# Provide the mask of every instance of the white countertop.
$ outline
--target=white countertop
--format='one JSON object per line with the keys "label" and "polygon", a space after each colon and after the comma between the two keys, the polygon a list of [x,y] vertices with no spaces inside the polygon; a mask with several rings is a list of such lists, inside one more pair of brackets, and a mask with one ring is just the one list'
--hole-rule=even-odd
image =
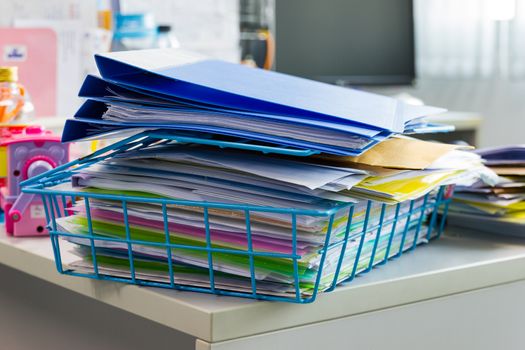
{"label": "white countertop", "polygon": [[56,272],[50,241],[46,238],[7,238],[0,226],[0,263],[22,271],[55,284],[194,336],[209,342],[220,341],[338,318],[505,283],[525,279],[525,240],[497,238],[464,231],[449,231],[446,236],[401,257],[362,276],[345,286],[340,286],[333,292],[319,295],[313,304],[270,303],[245,299],[144,287],[65,276]]}

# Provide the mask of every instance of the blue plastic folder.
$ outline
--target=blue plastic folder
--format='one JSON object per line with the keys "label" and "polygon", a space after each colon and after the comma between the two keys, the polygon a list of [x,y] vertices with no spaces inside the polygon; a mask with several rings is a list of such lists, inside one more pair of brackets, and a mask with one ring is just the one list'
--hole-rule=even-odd
{"label": "blue plastic folder", "polygon": [[[129,98],[124,99],[108,94],[108,91],[135,97],[135,103],[140,103],[145,106],[151,105],[157,107],[161,110],[164,108],[184,108],[189,110],[212,111],[220,115],[241,115],[247,118],[264,118],[320,127],[345,131],[352,134],[363,136],[371,138],[385,132],[379,128],[361,127],[354,125],[344,125],[323,120],[313,120],[302,118],[297,118],[281,115],[274,115],[230,109],[226,109],[211,105],[197,104],[192,101],[183,100],[175,98],[166,94],[145,90],[121,84],[119,85],[92,75],[88,75],[85,80],[79,92],[79,97],[86,98],[97,101],[116,104],[121,103],[130,103]],[[90,118],[88,110],[83,106],[84,111],[76,114],[76,118],[80,116]],[[96,112],[91,117],[100,119]]]}
{"label": "blue plastic folder", "polygon": [[[90,98],[75,115],[75,119],[67,122],[62,141],[72,141],[131,128],[164,129],[234,137],[281,146],[303,148],[340,155],[357,155],[394,133],[404,131],[406,126],[418,118],[443,111],[439,108],[424,106],[411,106],[392,98],[317,82],[282,74],[216,60],[212,60],[176,49],[119,52],[97,55],[95,59],[102,78],[88,76],[81,89],[79,96]],[[326,137],[320,140],[288,136],[281,132],[277,135],[234,127],[203,125],[192,121],[192,116],[200,114],[218,118],[238,118],[261,125],[277,122],[283,125],[283,130],[295,130],[294,125],[309,130],[321,130]],[[153,110],[160,113],[183,112],[188,114],[187,120],[174,123],[159,122],[154,119],[136,122],[132,119],[115,121],[104,118],[108,106],[141,109],[151,115]],[[349,143],[325,144],[336,138],[348,137]]]}
{"label": "blue plastic folder", "polygon": [[[280,114],[318,119],[334,118],[352,124],[362,124],[396,132],[403,132],[404,123],[415,118],[443,111],[441,108],[408,105],[396,99],[392,98],[318,82],[288,75],[216,60],[203,59],[196,57],[179,62],[179,50],[146,50],[103,54],[95,56],[97,66],[103,78],[120,83],[188,100],[230,108],[272,114]],[[154,62],[170,62],[170,58],[175,63],[171,66],[158,67]]]}
{"label": "blue plastic folder", "polygon": [[62,139],[65,142],[84,139],[99,135],[118,132],[128,129],[132,127],[138,129],[157,129],[174,130],[182,132],[181,136],[187,136],[189,132],[195,132],[202,133],[213,136],[226,135],[224,136],[238,137],[261,142],[269,143],[280,146],[291,147],[335,154],[340,155],[357,155],[379,142],[383,141],[390,133],[381,133],[370,139],[364,139],[365,145],[359,150],[346,149],[304,141],[288,139],[265,134],[261,134],[233,129],[209,126],[194,125],[190,123],[184,124],[128,123],[124,125],[114,122],[102,120],[101,117],[107,108],[106,104],[100,101],[92,100],[87,100],[80,108],[75,115],[75,119],[66,122]]}

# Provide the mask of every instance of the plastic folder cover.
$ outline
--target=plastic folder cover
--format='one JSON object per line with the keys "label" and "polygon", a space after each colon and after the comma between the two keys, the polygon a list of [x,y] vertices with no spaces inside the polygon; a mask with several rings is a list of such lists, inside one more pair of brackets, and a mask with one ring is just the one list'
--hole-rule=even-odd
{"label": "plastic folder cover", "polygon": [[[214,112],[218,114],[240,115],[253,118],[268,118],[283,121],[293,122],[331,129],[340,130],[370,138],[385,132],[381,129],[352,125],[343,125],[326,121],[293,118],[280,115],[272,115],[264,113],[226,109],[217,106],[200,104],[199,106],[192,101],[182,100],[163,93],[155,92],[141,89],[122,84],[118,85],[102,79],[96,76],[88,75],[85,79],[83,84],[79,92],[79,97],[88,98],[93,100],[115,104],[127,101],[117,97],[108,96],[108,91],[124,94],[133,94],[144,101],[144,98],[160,110],[163,108],[169,108],[174,105],[182,105],[188,108],[194,107],[198,110],[204,110]],[[91,115],[89,111],[84,109],[81,113],[77,113],[76,118],[100,119],[101,117],[95,110]]]}
{"label": "plastic folder cover", "polygon": [[201,103],[226,108],[273,114],[279,114],[321,120],[331,119],[350,124],[361,124],[396,132],[403,132],[405,123],[415,118],[442,112],[441,108],[408,105],[393,98],[327,84],[260,69],[255,69],[236,64],[215,60],[211,60],[176,49],[168,50],[149,50],[107,53],[96,55],[96,63],[103,78],[126,85]]}
{"label": "plastic folder cover", "polygon": [[[280,137],[274,137],[270,135],[265,135],[220,127],[202,126],[181,123],[170,125],[151,123],[134,123],[134,127],[140,129],[173,129],[182,132],[200,132],[238,137],[244,137],[254,140],[276,144],[284,146],[298,147],[302,149],[313,149],[334,154],[347,155],[357,155],[385,139],[389,134],[378,134],[368,141],[367,145],[358,151],[354,151],[330,146],[325,146],[304,141],[296,140],[286,140]],[[66,142],[94,137],[98,138],[101,133],[106,134],[106,131],[117,132],[120,130],[125,130],[127,126],[114,122],[102,120],[102,116],[108,107],[103,103],[95,100],[87,100],[80,108],[75,115],[75,119],[67,120],[61,141]]]}

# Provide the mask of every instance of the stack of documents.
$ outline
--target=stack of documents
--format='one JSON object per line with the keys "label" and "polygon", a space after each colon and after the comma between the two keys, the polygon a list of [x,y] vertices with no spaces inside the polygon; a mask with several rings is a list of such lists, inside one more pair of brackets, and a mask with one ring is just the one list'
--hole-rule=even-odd
{"label": "stack of documents", "polygon": [[[210,270],[214,271],[214,286],[230,291],[253,292],[253,279],[257,280],[257,292],[268,295],[289,296],[300,290],[302,296],[328,289],[336,277],[337,282],[431,238],[429,222],[435,222],[437,213],[433,205],[444,195],[438,188],[451,184],[472,185],[484,171],[481,157],[456,146],[417,140],[401,134],[418,130],[438,130],[440,126],[426,124],[422,117],[443,111],[439,108],[408,105],[391,98],[213,60],[174,50],[147,50],[99,55],[96,59],[102,78],[87,76],[79,95],[89,98],[65,128],[63,140],[68,141],[143,132],[163,140],[117,153],[90,166],[74,168],[71,183],[55,185],[55,193],[75,193],[76,197],[91,196],[67,209],[71,215],[56,219],[57,229],[68,240],[78,245],[77,253],[82,259],[69,266],[77,272],[124,277],[186,285],[210,287]],[[237,146],[220,149],[215,141]],[[300,157],[286,150],[309,151]],[[178,244],[182,248],[166,248],[165,243]],[[83,238],[93,233],[106,239]],[[162,199],[186,201],[167,204]],[[301,256],[296,263],[290,254]],[[151,244],[130,243],[131,239]],[[128,198],[153,199],[147,202]],[[245,252],[256,251],[255,257]]]}
{"label": "stack of documents", "polygon": [[[173,144],[125,154],[108,160],[84,170],[73,176],[73,184],[82,187],[95,187],[100,189],[125,191],[131,188],[135,191],[185,200],[323,210],[328,206],[368,199],[392,204],[421,197],[444,184],[456,183],[462,177],[470,178],[478,173],[479,157],[471,153],[455,150],[450,145],[450,150],[423,169],[419,170],[399,169],[368,165],[356,158],[355,162],[342,160],[338,165],[328,157],[296,157],[292,159],[251,152],[235,150],[218,150],[209,146]],[[419,144],[429,142],[394,138],[388,141],[394,148],[407,142]],[[407,153],[418,154],[419,150],[415,150]],[[400,160],[400,167],[408,165]],[[375,153],[375,148],[369,152]],[[396,161],[390,158],[389,162]]]}
{"label": "stack of documents", "polygon": [[442,130],[444,126],[426,123],[424,117],[443,112],[442,108],[409,105],[393,98],[326,84],[278,73],[210,59],[176,49],[164,49],[107,53],[95,56],[96,62],[102,77],[88,76],[85,80],[79,95],[88,99],[71,120],[66,123],[63,142],[118,134],[122,135],[123,130],[170,129],[182,135],[206,138],[233,139],[260,144],[297,149],[304,149],[338,155],[357,155],[396,133],[417,133]]}
{"label": "stack of documents", "polygon": [[485,231],[501,234],[523,236],[525,235],[525,145],[515,145],[481,149],[475,152],[484,158],[486,166],[499,176],[491,181],[479,181],[471,186],[457,188],[449,218],[450,223],[457,226],[470,227]]}
{"label": "stack of documents", "polygon": [[[478,155],[460,150],[458,146],[440,144],[403,137],[393,137],[358,157],[346,157],[318,155],[309,157],[287,157],[237,150],[224,150],[202,145],[167,144],[124,153],[78,171],[73,175],[72,184],[79,193],[89,193],[186,200],[190,203],[206,202],[319,211],[341,207],[331,224],[329,216],[301,215],[296,216],[297,233],[294,244],[290,215],[277,212],[253,212],[250,217],[250,243],[256,252],[290,254],[294,251],[302,257],[298,263],[298,281],[303,297],[313,293],[319,268],[323,263],[323,273],[318,285],[320,291],[329,288],[335,276],[341,251],[340,242],[344,239],[349,213],[352,217],[349,234],[352,238],[345,249],[345,257],[339,271],[338,282],[367,268],[373,254],[374,264],[427,240],[427,216],[433,212],[438,186],[460,182],[472,183],[479,174],[481,160]],[[95,240],[98,270],[109,276],[130,277],[127,236],[135,240],[162,243],[166,242],[165,228],[167,224],[171,243],[205,248],[208,229],[212,247],[245,251],[248,243],[246,231],[246,215],[243,210],[209,209],[209,226],[204,225],[203,208],[198,206],[168,205],[128,201],[125,216],[122,201],[100,198],[89,200],[89,213],[83,200],[70,209],[74,214],[57,220],[59,231],[79,235],[89,235],[90,229],[101,237],[118,238],[122,241]],[[170,256],[164,247],[133,244],[134,270],[139,279],[170,283],[170,260],[176,283],[194,286],[209,286],[208,255],[205,250],[171,249]],[[258,293],[277,296],[289,296],[295,293],[294,265],[291,259],[271,256],[256,256],[254,262]],[[232,291],[251,292],[249,256],[215,252],[212,256],[216,287]],[[78,244],[77,254],[83,258],[69,266],[77,272],[88,273],[93,271],[91,240],[68,236],[69,241]],[[360,243],[360,234],[367,227],[377,227],[365,233],[358,263],[354,266]],[[72,191],[65,185],[57,185],[56,191]],[[323,262],[322,249],[327,245],[334,247],[329,249]],[[330,242],[326,242],[326,233],[331,230]],[[352,203],[353,209],[349,212],[346,203]]]}

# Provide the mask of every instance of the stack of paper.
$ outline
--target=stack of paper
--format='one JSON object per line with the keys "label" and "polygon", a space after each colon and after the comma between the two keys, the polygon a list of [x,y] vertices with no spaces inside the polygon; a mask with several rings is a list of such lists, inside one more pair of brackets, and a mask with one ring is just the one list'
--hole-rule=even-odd
{"label": "stack of paper", "polygon": [[88,99],[72,119],[66,123],[63,141],[70,141],[111,134],[122,129],[172,129],[184,135],[188,133],[202,137],[231,137],[251,142],[296,148],[341,155],[358,155],[395,133],[441,130],[443,126],[425,123],[423,117],[442,112],[441,108],[409,105],[392,98],[308,80],[287,75],[204,58],[194,54],[175,49],[119,52],[96,55],[96,61],[102,77],[87,76],[79,95]]}
{"label": "stack of paper", "polygon": [[[427,224],[435,219],[434,207],[440,186],[459,183],[471,185],[483,170],[480,156],[463,150],[458,146],[419,141],[399,134],[407,130],[433,129],[419,118],[442,110],[437,108],[411,106],[390,98],[222,62],[209,60],[171,50],[121,52],[97,56],[97,63],[103,78],[87,77],[79,95],[89,98],[65,128],[63,139],[67,141],[106,135],[122,135],[129,131],[158,129],[164,140],[173,135],[190,136],[194,143],[153,142],[146,147],[123,151],[93,165],[74,169],[71,184],[56,185],[55,192],[97,195],[70,208],[72,215],[57,219],[58,231],[66,234],[65,238],[78,244],[78,254],[83,258],[69,267],[76,271],[93,274],[95,264],[100,273],[129,278],[133,272],[142,280],[210,287],[210,262],[217,288],[252,292],[252,265],[258,292],[271,295],[293,295],[299,286],[301,295],[312,295],[317,282],[321,291],[329,288],[339,270],[338,281],[426,240],[431,233]],[[203,140],[216,140],[263,146],[265,151],[215,147]],[[312,151],[310,156],[296,157],[287,152],[272,152],[271,147]],[[123,196],[149,198],[153,201],[119,200]],[[182,204],[163,204],[162,199],[185,200]],[[90,232],[107,239],[87,239]],[[290,257],[291,253],[301,256],[296,265]],[[165,243],[178,244],[180,248],[166,248]],[[284,210],[258,210],[253,208],[280,208]],[[205,203],[221,203],[207,209]],[[245,253],[250,249],[256,252],[256,257]],[[241,208],[252,206],[249,213]],[[205,248],[220,249],[211,253]],[[322,276],[316,280],[322,265]],[[348,244],[342,244],[347,234]]]}
{"label": "stack of paper", "polygon": [[498,175],[493,181],[479,181],[471,186],[457,188],[449,219],[451,224],[479,229],[485,231],[501,234],[525,236],[525,145],[515,145],[481,149],[475,152],[484,158],[486,166]]}
{"label": "stack of paper", "polygon": [[[98,270],[111,274],[116,271],[123,276],[130,277],[126,237],[122,209],[110,201],[97,200],[90,203],[92,228],[99,236],[121,238],[122,242],[96,240]],[[180,273],[183,266],[186,280],[192,285],[198,285],[195,280],[202,274],[206,279],[204,284],[209,286],[208,273],[208,255],[206,251],[186,249],[168,249],[138,244],[132,244],[136,271],[152,278],[168,281],[169,267],[167,263],[170,259],[174,264],[174,271]],[[298,276],[302,294],[307,295],[311,293],[321,261],[320,251],[324,244],[328,220],[309,216],[299,216],[296,246],[296,253],[302,256],[298,263]],[[292,254],[293,245],[289,218],[277,215],[253,215],[251,217],[251,243],[255,252]],[[222,210],[211,210],[209,217],[210,240],[212,248],[235,249],[245,252],[248,244],[246,236],[245,218],[242,212]],[[206,247],[206,229],[203,223],[203,213],[196,208],[183,208],[174,206],[167,209],[170,243],[196,247]],[[255,256],[254,261],[258,290],[267,293],[294,293],[294,267],[291,259],[267,256]],[[131,239],[159,243],[166,243],[162,210],[159,206],[134,203],[127,207]],[[241,291],[250,288],[250,259],[247,255],[213,252],[212,257],[214,270],[229,281],[230,289]],[[338,214],[332,227],[332,242],[334,246],[326,255],[320,289],[325,290],[332,282],[342,247],[336,243],[344,236],[348,211]],[[377,239],[377,250],[374,263],[380,263],[386,253],[385,249],[392,232],[392,224],[387,224],[381,231],[380,236],[376,236],[377,229],[366,234],[357,272],[368,267],[372,247]],[[61,232],[73,232],[77,234],[89,234],[84,205],[78,205],[74,209],[77,214],[57,220]],[[69,266],[79,271],[93,271],[89,239],[68,238],[82,247],[78,252],[84,259]],[[349,241],[339,277],[340,281],[349,276],[352,271],[360,238]],[[367,206],[359,203],[354,210],[354,221],[349,234],[358,235],[363,229],[363,220]],[[393,233],[391,255],[396,254],[400,248],[403,232],[407,226],[406,218],[399,222]],[[418,223],[417,219],[409,223],[403,249],[409,249],[414,244],[414,232]],[[375,206],[371,210],[374,219],[368,225],[377,225],[381,206]],[[385,220],[392,219],[396,207],[388,207],[384,212]],[[426,241],[427,228],[423,227],[417,243]],[[399,215],[406,214],[409,208],[408,203],[400,207]],[[414,206],[421,207],[421,200]],[[423,215],[429,214],[427,209]]]}
{"label": "stack of paper", "polygon": [[[339,281],[367,268],[376,246],[373,264],[427,240],[427,217],[432,211],[439,185],[454,183],[462,178],[472,181],[474,169],[482,166],[478,155],[458,150],[457,146],[438,144],[406,138],[393,138],[386,141],[392,153],[386,159],[381,148],[373,148],[363,156],[357,158],[322,156],[286,158],[245,151],[222,150],[200,145],[169,144],[125,153],[76,172],[71,183],[79,192],[161,198],[171,198],[191,201],[277,207],[321,211],[353,203],[352,213],[348,207],[338,211],[331,225],[327,216],[297,215],[296,253],[301,256],[298,267],[301,295],[308,296],[313,292],[324,246],[329,245],[319,286],[321,291],[329,287],[335,276],[349,214],[352,214],[350,238],[339,273]],[[121,238],[122,242],[95,240],[99,272],[122,277],[130,276],[125,224],[127,219],[130,239],[159,243],[166,243],[165,224],[168,228],[170,243],[206,248],[206,230],[209,230],[212,248],[247,250],[246,215],[243,210],[209,209],[209,227],[205,226],[203,207],[172,205],[166,207],[166,222],[161,204],[128,201],[126,220],[121,201],[101,199],[90,199],[88,217],[85,202],[80,201],[71,209],[75,214],[57,220],[59,231],[87,235],[90,230],[103,237]],[[138,278],[169,283],[169,263],[171,258],[176,283],[195,286],[209,286],[208,255],[204,250],[168,249],[163,247],[133,244],[134,268]],[[251,243],[255,252],[292,254],[294,245],[289,214],[254,211],[250,217]],[[293,260],[283,257],[259,256],[254,259],[258,293],[281,296],[293,295],[295,278]],[[238,291],[250,291],[250,259],[245,255],[212,253],[213,267],[218,274],[215,280],[217,288]],[[80,246],[78,253],[83,259],[69,266],[79,272],[93,272],[90,239],[69,238]],[[362,251],[358,264],[354,266],[365,224],[369,228],[376,227],[364,235]],[[60,185],[55,188],[58,192],[71,189]],[[326,234],[331,226],[330,242],[326,242]],[[376,228],[381,222],[387,223],[380,229]],[[392,244],[390,251],[386,250],[390,240]],[[368,198],[376,200],[369,205]],[[412,205],[407,199],[415,199]],[[393,224],[394,217],[400,218]]]}

